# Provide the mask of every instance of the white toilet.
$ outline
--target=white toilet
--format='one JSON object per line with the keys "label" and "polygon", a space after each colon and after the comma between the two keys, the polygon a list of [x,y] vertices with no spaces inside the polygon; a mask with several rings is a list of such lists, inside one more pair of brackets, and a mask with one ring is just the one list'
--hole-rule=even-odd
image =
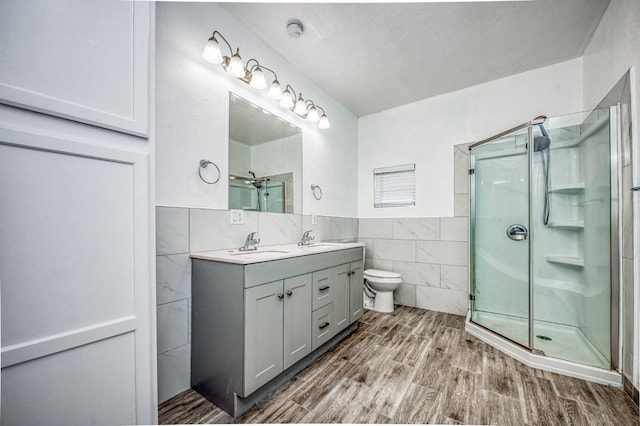
{"label": "white toilet", "polygon": [[393,293],[400,285],[402,281],[401,275],[397,273],[373,269],[368,269],[363,272],[365,291],[365,296],[369,289],[374,295],[374,302],[372,307],[365,304],[365,308],[384,313],[390,313],[394,311]]}

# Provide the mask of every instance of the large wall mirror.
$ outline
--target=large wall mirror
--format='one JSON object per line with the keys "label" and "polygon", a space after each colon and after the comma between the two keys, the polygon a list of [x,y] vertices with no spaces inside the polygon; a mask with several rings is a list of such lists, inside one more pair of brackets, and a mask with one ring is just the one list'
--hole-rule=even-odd
{"label": "large wall mirror", "polygon": [[301,129],[233,93],[230,93],[229,116],[229,208],[255,211],[300,214],[302,210],[302,133]]}

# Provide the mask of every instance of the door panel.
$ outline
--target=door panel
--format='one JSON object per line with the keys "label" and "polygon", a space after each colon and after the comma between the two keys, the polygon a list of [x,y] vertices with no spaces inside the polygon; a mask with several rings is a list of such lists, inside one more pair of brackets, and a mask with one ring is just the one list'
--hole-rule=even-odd
{"label": "door panel", "polygon": [[284,325],[284,369],[286,369],[311,352],[311,297],[312,273],[300,276],[291,278],[284,280],[285,298]]}
{"label": "door panel", "polygon": [[529,345],[529,242],[527,233],[529,229],[529,164],[527,151],[528,129],[523,129],[472,149],[470,158],[474,172],[471,176],[471,220],[472,320],[525,346]]}

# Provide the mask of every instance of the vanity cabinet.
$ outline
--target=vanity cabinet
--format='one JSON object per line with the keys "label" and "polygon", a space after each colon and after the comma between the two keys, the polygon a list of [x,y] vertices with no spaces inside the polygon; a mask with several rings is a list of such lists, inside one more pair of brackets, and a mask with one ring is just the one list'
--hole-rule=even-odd
{"label": "vanity cabinet", "polygon": [[362,313],[362,280],[355,292],[357,271],[362,279],[363,247],[353,245],[348,248],[269,261],[242,264],[211,260],[200,253],[192,253],[192,320],[191,387],[234,417],[238,416],[311,363],[357,327],[355,311]]}
{"label": "vanity cabinet", "polygon": [[311,300],[310,296],[311,282],[311,275],[307,274],[246,289],[244,305],[245,313],[245,372],[244,395],[250,394],[311,352],[311,336],[309,332],[311,324]]}

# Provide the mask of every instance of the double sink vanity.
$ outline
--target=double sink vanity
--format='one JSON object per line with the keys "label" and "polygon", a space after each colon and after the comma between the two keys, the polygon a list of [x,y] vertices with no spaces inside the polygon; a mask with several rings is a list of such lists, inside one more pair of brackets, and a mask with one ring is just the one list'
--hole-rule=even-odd
{"label": "double sink vanity", "polygon": [[191,387],[234,417],[239,416],[291,378],[357,328],[357,321],[363,314],[362,282],[364,250],[363,243],[310,243],[303,245],[266,246],[248,250],[227,250],[192,253],[192,363]]}

